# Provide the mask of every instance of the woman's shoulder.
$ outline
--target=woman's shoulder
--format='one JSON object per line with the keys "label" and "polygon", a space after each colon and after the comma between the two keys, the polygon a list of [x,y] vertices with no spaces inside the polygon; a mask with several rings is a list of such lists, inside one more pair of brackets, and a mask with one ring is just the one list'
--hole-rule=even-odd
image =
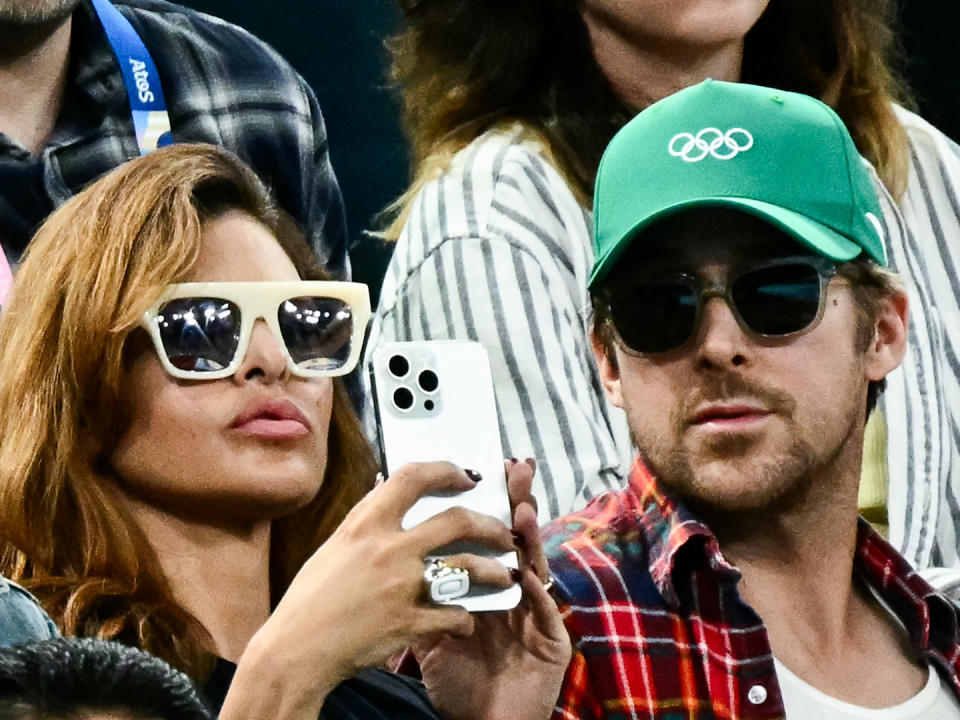
{"label": "woman's shoulder", "polygon": [[944,157],[949,157],[955,162],[960,154],[960,146],[931,123],[919,115],[899,105],[895,105],[894,110],[899,121],[906,133],[913,153],[912,164],[921,163],[938,162]]}
{"label": "woman's shoulder", "polygon": [[565,186],[566,184],[555,170],[549,160],[549,152],[533,131],[519,124],[512,124],[505,126],[491,129],[479,136],[455,154],[446,175],[452,176],[488,172],[495,178],[506,172],[516,172],[525,168],[548,174],[548,169],[553,171],[551,181],[558,181]]}
{"label": "woman's shoulder", "polygon": [[518,125],[491,130],[480,136],[453,156],[448,165],[439,171],[436,177],[425,185],[416,201],[411,217],[417,217],[437,231],[437,238],[462,237],[483,237],[497,234],[504,216],[518,220],[532,228],[541,226],[552,234],[564,230],[579,229],[583,222],[584,210],[577,201],[572,190],[551,161],[548,151],[532,132]]}

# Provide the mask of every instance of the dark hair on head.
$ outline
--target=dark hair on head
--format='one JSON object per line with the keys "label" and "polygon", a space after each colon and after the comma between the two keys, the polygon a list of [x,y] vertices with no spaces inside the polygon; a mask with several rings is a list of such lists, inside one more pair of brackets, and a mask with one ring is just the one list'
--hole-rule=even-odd
{"label": "dark hair on head", "polygon": [[[238,157],[212,145],[178,144],[129,161],[107,174],[61,206],[42,225],[28,247],[0,322],[0,462],[5,473],[0,488],[0,572],[31,590],[64,634],[116,639],[151,652],[196,679],[203,678],[215,664],[206,630],[175,598],[147,540],[114,494],[117,480],[108,460],[129,423],[128,365],[132,353],[144,339],[139,320],[168,284],[183,281],[200,253],[203,224],[232,211],[243,212],[271,232],[304,279],[325,279],[296,224],[276,208],[266,187]],[[328,537],[372,484],[377,465],[341,378],[335,378],[326,470],[318,494],[303,508],[274,520],[271,527],[270,588],[272,602],[277,603],[301,566]]]}
{"label": "dark hair on head", "polygon": [[[616,96],[596,64],[579,3],[573,0],[397,0],[407,24],[388,44],[392,57],[392,77],[402,94],[404,124],[413,149],[414,184],[392,207],[398,214],[385,236],[397,238],[413,196],[445,167],[452,155],[489,129],[518,122],[542,142],[582,204],[590,207],[596,168],[609,139],[641,108],[629,108]],[[812,95],[832,106],[848,126],[859,150],[872,162],[895,197],[905,190],[908,161],[906,136],[891,107],[895,100],[906,101],[906,90],[895,71],[899,51],[893,32],[894,0],[772,0],[765,13],[746,36],[742,80]]]}
{"label": "dark hair on head", "polygon": [[[899,275],[880,265],[864,254],[854,260],[838,265],[838,275],[848,280],[853,295],[857,318],[856,349],[865,353],[873,339],[877,319],[883,307],[883,299],[904,291]],[[868,385],[866,414],[868,418],[876,406],[882,393],[886,386],[886,379],[871,381]]]}
{"label": "dark hair on head", "polygon": [[207,720],[211,717],[188,677],[161,660],[142,651],[111,641],[71,638],[58,638],[0,650],[0,720],[71,720],[95,712],[112,712],[132,720]]}

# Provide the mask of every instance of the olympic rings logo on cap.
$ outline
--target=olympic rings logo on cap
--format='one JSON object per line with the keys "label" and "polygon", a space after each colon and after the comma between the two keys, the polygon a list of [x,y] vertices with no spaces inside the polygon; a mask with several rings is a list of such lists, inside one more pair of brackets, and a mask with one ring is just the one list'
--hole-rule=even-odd
{"label": "olympic rings logo on cap", "polygon": [[[718,128],[709,127],[701,130],[695,135],[685,132],[674,135],[667,147],[672,156],[679,157],[688,162],[699,162],[709,155],[719,160],[728,160],[745,151],[750,149],[754,143],[753,137],[747,130],[740,128],[733,128],[723,133]],[[678,142],[683,144],[678,146]]]}

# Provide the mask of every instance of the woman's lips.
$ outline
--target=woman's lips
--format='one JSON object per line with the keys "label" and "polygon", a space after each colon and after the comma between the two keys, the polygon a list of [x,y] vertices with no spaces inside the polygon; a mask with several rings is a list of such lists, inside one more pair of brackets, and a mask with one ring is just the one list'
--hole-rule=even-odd
{"label": "woman's lips", "polygon": [[308,435],[311,431],[310,423],[294,402],[284,399],[263,399],[251,402],[230,424],[230,428],[243,434],[270,439],[298,438]]}

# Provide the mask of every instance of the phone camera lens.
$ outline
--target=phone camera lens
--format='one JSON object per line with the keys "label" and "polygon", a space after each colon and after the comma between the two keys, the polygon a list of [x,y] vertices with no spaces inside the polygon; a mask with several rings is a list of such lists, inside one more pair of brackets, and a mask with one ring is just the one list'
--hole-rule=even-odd
{"label": "phone camera lens", "polygon": [[431,411],[434,409],[435,405],[433,400],[427,399],[424,403],[424,407],[427,411]]}
{"label": "phone camera lens", "polygon": [[438,376],[432,370],[423,370],[418,377],[418,383],[421,389],[429,393],[436,391],[439,384]]}
{"label": "phone camera lens", "polygon": [[409,362],[403,355],[393,355],[388,362],[388,367],[391,374],[398,378],[402,378],[406,376],[409,371]]}
{"label": "phone camera lens", "polygon": [[414,403],[414,397],[412,392],[405,387],[397,387],[393,394],[393,400],[396,407],[401,410],[404,411],[411,409]]}

